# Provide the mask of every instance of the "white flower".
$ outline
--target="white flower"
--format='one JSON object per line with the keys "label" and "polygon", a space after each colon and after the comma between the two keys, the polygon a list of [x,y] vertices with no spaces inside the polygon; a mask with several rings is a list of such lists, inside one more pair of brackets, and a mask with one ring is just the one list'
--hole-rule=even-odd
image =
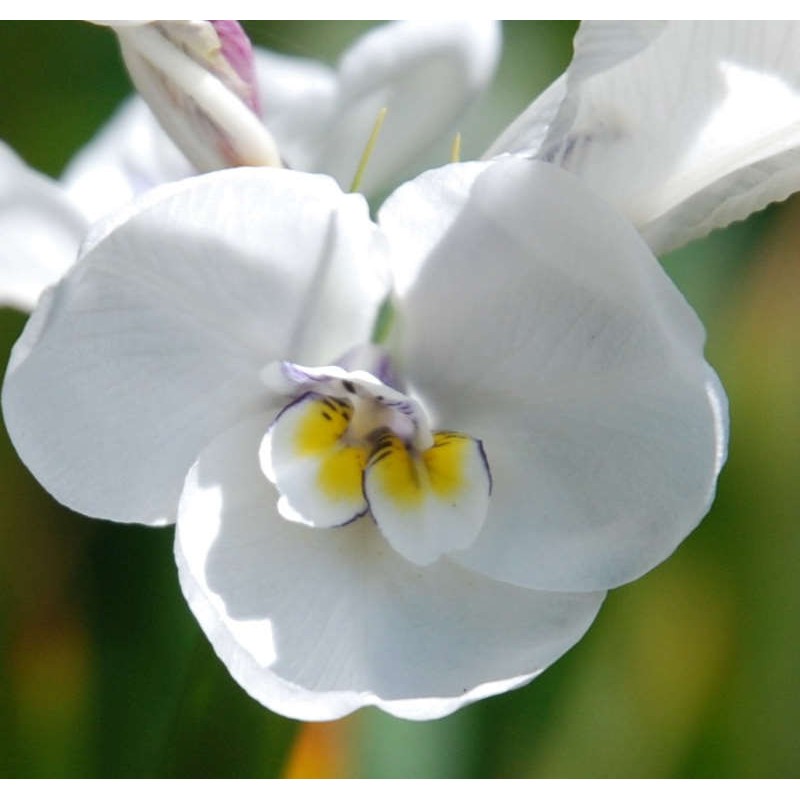
{"label": "white flower", "polygon": [[[331,175],[347,190],[381,107],[389,112],[360,190],[366,195],[390,186],[431,145],[447,133],[465,107],[491,81],[500,52],[500,29],[497,23],[457,21],[403,21],[379,26],[358,39],[342,56],[336,70],[314,60],[279,54],[255,47],[254,52],[259,111],[278,148],[282,161],[292,169]],[[141,97],[128,101],[84,153],[79,154],[64,176],[70,192],[95,220],[99,215],[94,209],[99,188],[106,193],[114,186],[116,206],[133,199],[144,188],[191,175],[195,171],[159,127]]]}
{"label": "white flower", "polygon": [[[367,194],[388,186],[454,123],[467,104],[484,88],[494,73],[500,45],[499,25],[492,22],[406,22],[387,24],[371,30],[344,53],[337,70],[310,60],[254,50],[258,96],[250,105],[259,110],[286,166],[333,175],[346,189],[350,184],[380,108],[387,107],[388,115],[360,188]],[[67,166],[62,181],[65,191],[23,164],[3,146],[0,156],[0,234],[4,240],[35,240],[36,245],[7,249],[0,257],[0,300],[31,311],[42,290],[60,277],[72,263],[89,225],[154,187],[195,174],[195,169],[162,129],[141,97],[126,101],[106,126]],[[224,68],[211,59],[215,74],[207,74],[185,55],[179,66],[195,70],[185,79],[203,86],[214,81],[213,104],[218,115],[230,111],[228,130],[223,117],[218,117],[216,131],[230,137],[246,128],[247,155],[255,158],[263,141],[247,124],[250,114],[238,97],[215,77]],[[213,161],[207,124],[196,115],[183,119],[156,96],[154,102],[184,149],[206,169],[226,165]],[[121,39],[153,45],[155,34],[148,26],[129,26]],[[17,206],[31,208],[35,191],[41,199],[32,225],[21,219]],[[128,59],[138,64],[134,45],[127,45]],[[149,74],[141,64],[136,75]]]}
{"label": "white flower", "polygon": [[[545,163],[515,159],[445,166],[399,188],[371,223],[363,197],[343,194],[330,177],[263,168],[228,170],[188,180],[142,203],[87,251],[63,281],[45,294],[14,350],[2,394],[6,425],[22,459],[56,499],[86,514],[151,525],[176,521],[176,553],[183,593],[220,657],[249,694],[279,713],[306,719],[330,719],[371,703],[404,718],[432,718],[529,681],[582,636],[609,588],[633,579],[666,558],[708,510],[725,453],[727,425],[724,392],[703,357],[703,328],[631,225],[566,172]],[[391,281],[394,322],[382,346],[369,343]]]}
{"label": "white flower", "polygon": [[771,202],[782,200],[800,187],[800,23],[793,21],[767,22],[740,21],[670,22],[583,22],[576,36],[571,66],[496,141],[486,156],[511,153],[543,159],[571,171],[633,221],[655,252],[661,253],[743,218]]}
{"label": "white flower", "polygon": [[86,232],[86,222],[56,182],[29,168],[4,143],[0,142],[0,280],[0,304],[9,305],[28,310],[33,308],[43,288],[57,281],[75,261],[79,245]]}
{"label": "white flower", "polygon": [[[583,22],[575,39],[575,56],[568,70],[501,135],[485,156],[513,153],[549,161],[571,170],[631,219],[656,252],[665,252],[791,194],[800,183],[800,62],[800,25],[795,22],[713,22]],[[367,194],[385,185],[451,122],[457,112],[491,77],[498,53],[498,30],[492,25],[433,23],[395,23],[369,32],[344,55],[337,72],[311,61],[256,51],[261,109],[285,161],[291,168],[334,175],[346,189],[379,107],[387,105],[391,111],[361,188]],[[138,97],[126,103],[98,136],[68,166],[63,178],[70,198],[91,222],[151,187],[192,174],[193,168],[158,126],[142,100]],[[25,260],[12,249],[0,256],[0,300],[29,310],[41,290],[71,263],[80,238],[64,239],[64,218],[76,216],[51,188],[36,214],[38,224],[25,234],[16,216],[0,212],[0,235],[44,242],[48,213],[52,214],[52,240],[45,246],[25,249]],[[19,165],[4,154],[0,161],[4,209],[14,202],[31,204],[30,186],[45,183],[33,175],[21,180],[16,198]],[[59,251],[45,262],[41,251]]]}

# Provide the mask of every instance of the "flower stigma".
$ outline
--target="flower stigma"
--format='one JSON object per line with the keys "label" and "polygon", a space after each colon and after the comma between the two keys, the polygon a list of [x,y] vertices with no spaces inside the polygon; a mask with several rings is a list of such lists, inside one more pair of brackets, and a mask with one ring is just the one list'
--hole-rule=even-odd
{"label": "flower stigma", "polygon": [[[286,519],[319,528],[341,527],[370,512],[382,535],[398,553],[417,564],[428,564],[451,550],[463,549],[473,542],[485,522],[491,489],[491,474],[481,441],[458,431],[431,430],[421,404],[367,370],[347,371],[341,367],[307,368],[283,361],[279,368],[285,383],[292,386],[291,400],[278,414],[263,440],[259,455],[263,472],[281,494],[278,509]],[[389,381],[388,359],[383,358],[380,374]]]}

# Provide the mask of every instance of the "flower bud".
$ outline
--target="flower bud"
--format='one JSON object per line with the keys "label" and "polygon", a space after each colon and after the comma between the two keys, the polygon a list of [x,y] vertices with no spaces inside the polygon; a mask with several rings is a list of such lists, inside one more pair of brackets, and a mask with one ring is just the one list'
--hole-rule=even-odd
{"label": "flower bud", "polygon": [[111,25],[118,36],[124,61],[134,84],[168,134],[198,170],[207,171],[236,166],[281,166],[276,143],[260,119],[252,51],[249,40],[237,21],[156,21],[137,24],[123,24],[115,22]]}

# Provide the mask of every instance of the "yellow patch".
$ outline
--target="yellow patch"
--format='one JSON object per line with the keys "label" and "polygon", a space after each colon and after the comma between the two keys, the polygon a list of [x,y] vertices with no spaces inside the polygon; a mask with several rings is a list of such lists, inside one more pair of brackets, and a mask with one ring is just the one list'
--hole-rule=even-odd
{"label": "yellow patch", "polygon": [[367,450],[362,447],[341,446],[322,459],[317,477],[318,484],[323,493],[333,501],[353,501],[363,497],[362,478],[367,459]]}
{"label": "yellow patch", "polygon": [[347,430],[353,415],[353,406],[348,401],[327,397],[321,397],[308,402],[308,407],[298,421],[294,437],[294,446],[296,454],[300,456],[320,455],[333,448]]}
{"label": "yellow patch", "polygon": [[463,491],[465,482],[464,473],[464,464],[469,454],[468,449],[472,442],[471,438],[458,433],[448,431],[434,432],[434,444],[421,455],[427,472],[431,491],[442,498],[451,498]]}
{"label": "yellow patch", "polygon": [[345,445],[341,441],[348,428],[354,412],[352,404],[348,401],[330,397],[320,397],[308,401],[307,407],[297,421],[293,441],[295,452],[298,456],[317,460],[319,464],[316,481],[321,492],[334,502],[350,502],[363,498],[362,478],[367,459],[366,447]]}
{"label": "yellow patch", "polygon": [[465,488],[464,465],[471,439],[460,434],[445,431],[434,434],[434,444],[417,458],[398,437],[390,433],[383,434],[377,442],[369,463],[370,473],[379,484],[380,491],[400,506],[407,507],[420,506],[427,491],[443,499],[449,499],[461,493]]}
{"label": "yellow patch", "polygon": [[398,506],[408,509],[421,507],[428,493],[444,501],[452,501],[468,489],[465,465],[472,454],[470,447],[473,441],[470,437],[451,431],[441,431],[433,434],[433,446],[421,453],[416,453],[391,431],[385,429],[371,436],[362,444],[345,437],[354,415],[353,404],[348,400],[325,396],[311,396],[297,416],[291,440],[295,456],[309,458],[318,463],[315,482],[320,492],[334,502],[349,503],[363,498],[363,475],[366,468],[382,494]]}
{"label": "yellow patch", "polygon": [[424,491],[420,469],[415,458],[400,438],[390,432],[384,432],[377,440],[368,466],[372,479],[378,482],[382,493],[391,498],[400,506],[417,506],[422,502]]}

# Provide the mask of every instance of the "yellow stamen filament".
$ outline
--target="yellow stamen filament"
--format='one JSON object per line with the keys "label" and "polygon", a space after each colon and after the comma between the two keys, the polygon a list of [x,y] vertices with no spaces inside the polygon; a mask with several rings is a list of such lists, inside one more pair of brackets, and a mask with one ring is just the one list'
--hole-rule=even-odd
{"label": "yellow stamen filament", "polygon": [[359,191],[367,165],[377,143],[388,109],[383,106],[379,111],[362,155],[349,191],[352,193]]}
{"label": "yellow stamen filament", "polygon": [[461,136],[460,132],[457,132],[453,140],[451,147],[450,155],[450,159],[451,163],[456,163],[460,162],[461,158]]}

